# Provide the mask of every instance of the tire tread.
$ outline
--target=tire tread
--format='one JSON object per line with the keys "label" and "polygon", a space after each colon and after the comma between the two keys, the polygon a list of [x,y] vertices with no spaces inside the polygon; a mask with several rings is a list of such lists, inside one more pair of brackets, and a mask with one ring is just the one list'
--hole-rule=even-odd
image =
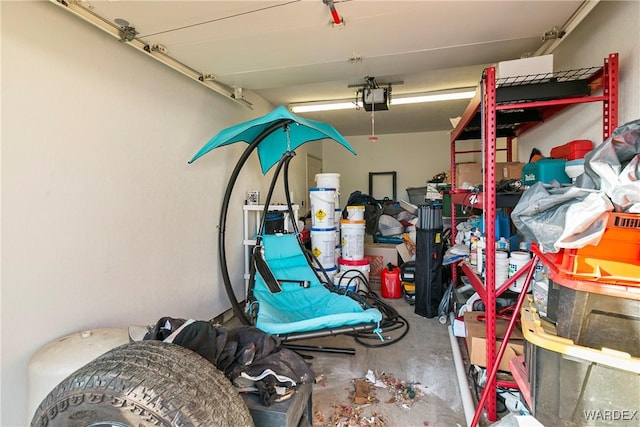
{"label": "tire tread", "polygon": [[181,346],[154,341],[140,341],[118,347],[93,360],[73,373],[52,390],[39,406],[32,420],[31,427],[74,427],[73,416],[82,418],[78,411],[99,411],[100,406],[111,415],[115,409],[125,420],[136,422],[135,427],[144,426],[204,427],[223,426],[252,426],[253,422],[245,403],[228,379],[212,364],[197,354]]}

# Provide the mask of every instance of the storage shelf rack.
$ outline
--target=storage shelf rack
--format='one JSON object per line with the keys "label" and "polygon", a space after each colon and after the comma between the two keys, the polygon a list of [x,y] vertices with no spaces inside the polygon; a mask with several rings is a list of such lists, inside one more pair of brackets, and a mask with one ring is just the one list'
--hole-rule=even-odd
{"label": "storage shelf rack", "polygon": [[[497,204],[496,190],[486,191],[496,188],[496,139],[502,137],[507,137],[507,154],[510,161],[512,137],[515,138],[571,105],[592,102],[602,102],[603,141],[607,139],[617,126],[618,106],[618,53],[612,53],[605,58],[603,66],[562,72],[497,80],[495,66],[485,69],[474,98],[469,103],[451,136],[451,171],[452,195],[460,192],[455,188],[456,178],[455,173],[456,155],[469,152],[456,150],[456,141],[468,139],[482,139],[483,183],[484,192],[479,195],[484,212],[486,242],[494,242],[496,233],[495,224]],[[500,349],[496,352],[496,297],[506,290],[515,277],[510,278],[505,284],[497,288],[495,282],[495,251],[486,250],[485,281],[464,261],[460,267],[482,299],[486,312],[487,363],[488,373],[486,385],[471,424],[474,427],[478,424],[481,413],[485,408],[488,421],[497,420],[497,386],[503,384],[496,381],[497,367],[515,322],[515,315],[510,321]],[[539,257],[535,252],[532,260],[518,272],[531,278]],[[456,229],[455,203],[460,199],[452,196],[452,229]],[[513,313],[518,313],[524,300],[524,289]],[[454,267],[452,279],[456,280],[456,271]],[[601,90],[600,96],[592,94]]]}

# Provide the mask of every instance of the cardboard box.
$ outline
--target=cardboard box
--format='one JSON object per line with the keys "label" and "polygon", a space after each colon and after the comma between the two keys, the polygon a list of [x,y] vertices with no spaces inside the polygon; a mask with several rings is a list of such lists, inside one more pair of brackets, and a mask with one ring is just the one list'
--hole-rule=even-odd
{"label": "cardboard box", "polygon": [[[473,185],[478,185],[483,183],[483,175],[481,165],[480,163],[460,163],[456,165],[456,185],[458,188],[465,182],[469,183]],[[500,181],[502,179],[522,179],[522,170],[524,166],[524,163],[518,162],[496,162],[496,181]]]}
{"label": "cardboard box", "polygon": [[407,262],[415,260],[416,246],[415,242],[411,238],[407,238],[402,241],[404,242],[397,245],[396,244],[396,248],[399,255],[403,262]]}
{"label": "cardboard box", "polygon": [[[479,316],[486,314],[483,312],[464,312],[464,321],[466,332],[466,339],[469,355],[470,363],[482,367],[486,367],[487,346],[486,335],[486,326],[484,321],[478,319]],[[510,372],[509,361],[515,357],[524,354],[523,341],[523,335],[518,325],[513,330],[508,344],[499,366],[499,370]],[[500,338],[504,337],[508,321],[501,319],[496,319],[496,336],[498,339],[496,343],[496,354],[501,342]]]}
{"label": "cardboard box", "polygon": [[553,72],[553,54],[547,54],[549,55],[544,55],[499,62],[497,65],[496,70],[497,78],[502,79],[510,77],[516,77],[531,76],[530,79],[538,78],[542,77],[539,75],[545,75]]}
{"label": "cardboard box", "polygon": [[398,260],[398,252],[395,244],[388,244],[365,242],[364,247],[364,257],[369,259],[370,263],[369,281],[372,287],[379,289],[381,284],[381,274],[383,269],[390,263],[396,266],[399,265]]}
{"label": "cardboard box", "polygon": [[496,162],[496,181],[503,179],[516,179],[518,180],[522,178],[522,170],[524,166],[524,163],[518,162]]}
{"label": "cardboard box", "polygon": [[457,163],[456,166],[456,187],[460,188],[463,183],[466,182],[472,185],[477,185],[482,184],[483,180],[482,169],[480,163]]}

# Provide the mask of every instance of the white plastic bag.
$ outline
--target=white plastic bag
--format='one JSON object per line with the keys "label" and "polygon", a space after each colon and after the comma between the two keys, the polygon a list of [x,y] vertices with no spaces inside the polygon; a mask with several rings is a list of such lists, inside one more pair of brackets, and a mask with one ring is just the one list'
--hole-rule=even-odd
{"label": "white plastic bag", "polygon": [[587,186],[601,190],[608,195],[615,206],[615,211],[640,212],[640,120],[635,120],[616,128],[612,136],[585,156],[585,171],[583,179],[577,179],[578,185],[583,187]]}
{"label": "white plastic bag", "polygon": [[613,205],[604,193],[591,193],[580,202],[574,203],[569,206],[566,212],[564,230],[554,245],[556,251],[562,248],[580,248],[587,245],[597,245],[599,242],[605,230],[609,212],[613,210]]}
{"label": "white plastic bag", "polygon": [[[538,243],[543,252],[558,252],[560,247],[558,243],[561,238],[570,242],[573,235],[576,240],[598,242],[604,229],[600,230],[590,228],[589,220],[593,221],[598,218],[606,211],[606,204],[598,199],[606,198],[603,193],[575,187],[563,187],[548,185],[539,182],[526,189],[511,214],[512,221],[526,241],[533,241]],[[609,202],[609,211],[614,208]]]}
{"label": "white plastic bag", "polygon": [[380,216],[378,224],[378,229],[383,236],[399,235],[403,233],[403,226],[398,220],[393,217],[389,215],[384,214]]}

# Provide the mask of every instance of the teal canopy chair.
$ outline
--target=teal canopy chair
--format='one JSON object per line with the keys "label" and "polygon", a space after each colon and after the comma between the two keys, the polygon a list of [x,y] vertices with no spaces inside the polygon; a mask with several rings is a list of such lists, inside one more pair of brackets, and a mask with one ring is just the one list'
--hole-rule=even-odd
{"label": "teal canopy chair", "polygon": [[[295,116],[283,107],[277,109],[262,117],[224,129],[211,139],[192,159],[190,163],[214,148],[241,141],[249,144],[234,169],[227,185],[221,208],[218,243],[220,267],[225,289],[236,316],[246,325],[253,325],[267,333],[279,336],[286,343],[295,340],[349,333],[365,345],[365,339],[381,339],[374,346],[388,345],[406,335],[409,326],[395,311],[385,304],[373,293],[357,293],[336,289],[330,281],[321,265],[302,244],[297,224],[293,221],[293,232],[289,234],[264,234],[266,213],[264,211],[252,258],[249,285],[244,308],[238,301],[233,290],[227,265],[225,233],[229,203],[234,185],[242,168],[257,147],[263,173],[276,166],[264,205],[267,210],[279,177],[283,171],[284,192],[290,219],[294,217],[289,189],[288,166],[295,153],[294,148],[306,142],[330,138],[356,154],[348,143],[331,125]],[[382,340],[385,327],[390,330],[403,329],[402,335],[394,340]],[[314,347],[288,345],[295,349],[314,349]],[[342,350],[322,346],[322,350],[341,352]]]}

